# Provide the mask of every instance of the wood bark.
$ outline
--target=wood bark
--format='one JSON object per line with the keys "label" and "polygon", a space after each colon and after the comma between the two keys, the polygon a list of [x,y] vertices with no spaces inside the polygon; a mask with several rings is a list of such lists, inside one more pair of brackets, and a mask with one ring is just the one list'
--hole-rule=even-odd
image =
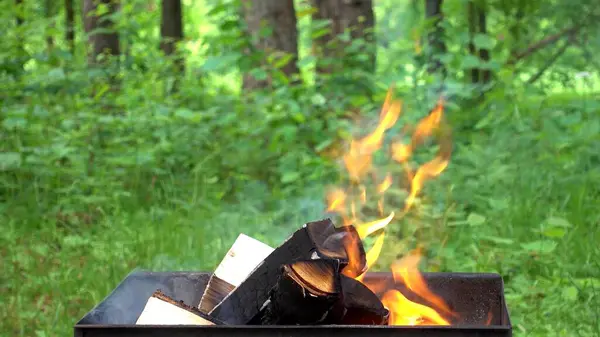
{"label": "wood bark", "polygon": [[23,5],[23,0],[15,0],[15,5],[19,11],[16,17],[16,24],[18,32],[17,37],[18,37],[17,46],[17,62],[18,72],[22,71],[25,63],[26,54],[24,46],[24,37],[21,31],[22,27],[24,23],[24,18],[22,13],[24,12]]}
{"label": "wood bark", "polygon": [[179,84],[179,78],[184,71],[185,65],[184,58],[177,54],[177,44],[182,41],[184,36],[182,16],[182,5],[181,0],[162,0],[161,19],[160,31],[161,35],[160,49],[168,56],[175,55],[174,63],[176,74],[172,89],[173,91],[177,91]]}
{"label": "wood bark", "polygon": [[45,4],[46,18],[51,21],[50,22],[48,27],[50,31],[45,33],[46,37],[46,41],[48,52],[51,52],[54,48],[54,37],[51,31],[52,30],[53,30],[55,26],[54,19],[55,11],[56,7],[54,5],[54,1],[52,0],[46,0]]}
{"label": "wood bark", "polygon": [[[115,13],[119,8],[119,4],[117,0],[84,0],[83,12],[84,14],[84,25],[85,31],[88,35],[88,42],[92,49],[88,54],[88,65],[97,65],[98,56],[104,53],[108,55],[120,55],[119,34],[113,28],[113,23],[109,16]],[[98,16],[94,15],[99,3],[109,6],[107,12]],[[97,29],[103,29],[99,32],[93,32]]]}
{"label": "wood bark", "polygon": [[[269,298],[271,290],[277,285],[282,265],[293,263],[300,260],[317,259],[334,259],[339,261],[342,274],[346,268],[353,268],[354,264],[349,260],[353,257],[347,255],[348,250],[344,247],[345,240],[337,238],[329,239],[341,231],[328,218],[306,224],[300,229],[295,232],[281,245],[274,250],[246,279],[209,313],[210,316],[227,324],[238,325],[253,322],[260,316],[260,310]],[[353,243],[362,245],[362,241]],[[351,231],[343,231],[351,235]]]}
{"label": "wood bark", "polygon": [[[469,45],[468,43],[469,54],[474,57],[477,57],[477,51],[474,42],[474,38],[477,32],[477,11],[474,2],[474,0],[470,0],[467,4],[467,17],[469,32]],[[470,69],[471,83],[476,84],[479,80],[479,69],[476,67]]]}
{"label": "wood bark", "polygon": [[162,0],[161,24],[160,28],[161,36],[160,49],[167,55],[173,55],[176,51],[176,46],[183,38],[182,6],[181,0]]}
{"label": "wood bark", "polygon": [[[313,15],[313,20],[327,20],[329,24],[329,32],[313,40],[313,52],[317,57],[317,71],[322,74],[351,71],[354,67],[359,67],[364,71],[373,73],[375,69],[376,59],[375,39],[373,30],[375,23],[372,0],[312,0],[312,4],[316,11]],[[353,56],[346,48],[356,39],[364,39],[365,43],[357,53],[362,53],[367,56],[366,61],[358,62],[352,60]],[[344,42],[336,38],[347,30],[350,30],[350,41]]]}
{"label": "wood bark", "polygon": [[433,28],[428,34],[429,55],[428,70],[429,73],[440,72],[445,75],[445,68],[441,62],[436,56],[446,52],[446,46],[444,40],[444,33],[442,25],[443,18],[443,14],[442,10],[443,0],[425,0],[425,17],[429,20],[433,19]]}
{"label": "wood bark", "polygon": [[[478,19],[479,33],[483,34],[487,34],[487,5],[485,0],[481,0],[478,9]],[[488,84],[491,79],[491,71],[488,69],[480,69],[480,76],[481,76],[480,80],[482,84]],[[489,62],[490,58],[490,53],[488,49],[483,48],[479,50],[479,54],[481,61],[485,62]]]}
{"label": "wood bark", "polygon": [[[288,56],[290,57],[289,61],[284,65],[280,69],[289,81],[291,79],[299,73],[297,64],[298,56],[298,42],[297,19],[295,13],[294,4],[294,0],[262,0],[258,1],[242,0],[242,15],[247,26],[247,33],[252,42],[251,44],[252,48],[260,53],[264,53],[264,57],[258,57],[256,67],[262,67],[269,68],[266,60],[272,56],[276,60]],[[249,73],[244,74],[243,85],[244,90],[248,90],[267,87],[272,85],[273,81],[272,75],[268,75],[266,79],[255,78]],[[272,32],[267,36],[262,36],[264,24]]]}
{"label": "wood bark", "polygon": [[74,28],[75,14],[73,0],[65,0],[64,4],[65,8],[65,39],[69,46],[70,51],[73,55],[75,47],[75,32]]}

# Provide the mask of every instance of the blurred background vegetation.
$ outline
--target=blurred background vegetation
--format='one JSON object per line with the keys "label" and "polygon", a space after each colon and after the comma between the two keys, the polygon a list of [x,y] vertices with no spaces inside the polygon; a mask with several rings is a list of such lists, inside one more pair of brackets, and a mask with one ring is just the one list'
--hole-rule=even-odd
{"label": "blurred background vegetation", "polygon": [[[5,336],[70,336],[73,324],[113,289],[133,269],[212,271],[240,231],[275,246],[303,223],[326,216],[325,189],[348,180],[339,160],[350,139],[372,129],[389,86],[395,84],[395,95],[403,101],[402,119],[387,137],[398,137],[402,128],[427,115],[441,95],[446,98],[445,117],[453,131],[453,154],[448,167],[437,179],[427,182],[418,205],[405,217],[394,220],[377,270],[387,270],[391,262],[419,244],[427,248],[426,271],[498,272],[505,278],[506,294],[516,336],[600,336],[600,95],[600,4],[591,0],[522,1],[518,0],[217,0],[43,1],[13,0],[0,2],[0,106],[0,222],[1,286],[0,331]],[[394,183],[389,193],[401,196],[407,184]],[[398,198],[388,198],[388,209],[403,207]]]}

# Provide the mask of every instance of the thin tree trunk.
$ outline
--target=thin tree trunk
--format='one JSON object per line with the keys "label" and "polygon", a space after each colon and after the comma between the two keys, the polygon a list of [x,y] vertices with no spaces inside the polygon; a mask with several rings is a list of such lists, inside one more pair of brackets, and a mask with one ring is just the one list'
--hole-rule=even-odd
{"label": "thin tree trunk", "polygon": [[24,23],[24,18],[22,13],[24,13],[23,5],[23,0],[15,0],[15,5],[19,12],[16,16],[16,24],[18,32],[17,37],[18,37],[17,46],[17,58],[18,72],[21,72],[23,70],[25,62],[26,54],[24,46],[24,36],[21,31]]}
{"label": "thin tree trunk", "polygon": [[181,0],[162,0],[161,25],[161,36],[160,49],[167,55],[173,55],[176,51],[176,44],[183,39],[182,8]]}
{"label": "thin tree trunk", "polygon": [[75,32],[74,27],[75,13],[73,4],[73,0],[65,0],[65,31],[65,40],[67,41],[71,53],[74,54],[75,44]]}
{"label": "thin tree trunk", "polygon": [[[280,60],[284,57],[289,57],[288,62],[284,65],[280,69],[288,80],[298,76],[299,72],[297,64],[298,56],[298,39],[297,22],[293,0],[262,0],[258,1],[242,0],[242,13],[247,26],[249,36],[252,42],[253,48],[265,54],[259,62],[259,66],[268,67],[266,60],[272,57],[276,60]],[[255,78],[250,74],[244,74],[243,87],[246,90],[271,86],[273,82],[272,75],[268,75],[266,79]],[[260,36],[264,24],[271,30],[270,36]]]}
{"label": "thin tree trunk", "polygon": [[[108,16],[114,14],[119,8],[119,4],[117,0],[84,0],[84,5],[83,9],[84,15],[84,25],[85,31],[88,35],[88,43],[91,45],[92,49],[88,56],[88,65],[96,65],[98,62],[98,56],[102,54],[115,56],[120,54],[119,37],[118,32],[114,31],[113,23]],[[92,14],[96,11],[98,2],[109,6],[107,13],[96,16]],[[97,29],[102,29],[102,32],[93,32]]]}
{"label": "thin tree trunk", "polygon": [[443,18],[443,14],[442,10],[443,0],[426,0],[425,5],[425,15],[426,19],[434,19],[434,27],[428,34],[429,53],[428,72],[432,73],[440,71],[444,75],[446,74],[446,70],[440,60],[435,57],[446,52],[446,46],[444,40],[444,33],[442,25]]}
{"label": "thin tree trunk", "polygon": [[[374,31],[375,19],[372,0],[312,0],[312,4],[316,11],[313,15],[313,20],[329,20],[329,32],[315,39],[313,43],[313,50],[317,57],[317,72],[323,74],[348,72],[357,67],[366,72],[374,73],[376,61],[376,52]],[[346,48],[352,41],[356,41],[362,38],[365,43],[361,49],[355,52],[367,55],[366,61],[353,60],[356,55],[350,54]],[[338,39],[339,34],[343,34],[346,30],[350,30],[351,39],[348,44]]]}
{"label": "thin tree trunk", "polygon": [[[487,34],[487,5],[485,0],[481,0],[477,11],[478,13],[478,17],[479,33],[483,34]],[[491,79],[491,71],[488,69],[480,69],[481,76],[481,80],[482,84],[488,84]],[[489,50],[482,48],[479,52],[480,59],[484,62],[489,62],[490,58]]]}
{"label": "thin tree trunk", "polygon": [[52,0],[46,0],[45,7],[46,14],[46,18],[50,20],[50,22],[48,27],[50,32],[46,32],[46,41],[48,52],[51,52],[54,48],[54,37],[52,31],[53,30],[55,26],[54,19],[55,10],[54,1]]}
{"label": "thin tree trunk", "polygon": [[[477,11],[475,7],[474,0],[469,0],[468,5],[467,3],[468,8],[467,15],[469,27],[469,42],[468,47],[470,55],[477,58],[477,51],[474,42],[474,38],[477,32]],[[475,84],[479,82],[479,69],[475,67],[470,70],[471,76],[471,83]]]}
{"label": "thin tree trunk", "polygon": [[[162,0],[161,21],[160,31],[161,35],[160,49],[168,56],[176,54],[177,50],[177,43],[183,40],[182,5],[181,0]],[[184,58],[178,56],[175,60],[175,65],[177,73],[176,78],[180,77],[184,70]],[[173,85],[173,90],[177,90],[178,85],[177,81]]]}

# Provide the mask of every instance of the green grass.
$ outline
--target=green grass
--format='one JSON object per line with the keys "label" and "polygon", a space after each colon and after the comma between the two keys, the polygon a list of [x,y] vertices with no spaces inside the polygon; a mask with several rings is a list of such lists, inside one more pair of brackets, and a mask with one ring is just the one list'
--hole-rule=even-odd
{"label": "green grass", "polygon": [[[538,115],[524,108],[522,115],[555,117],[526,117],[512,123],[494,122],[457,138],[452,163],[440,178],[427,184],[422,202],[408,217],[395,221],[389,230],[396,234],[388,240],[376,269],[385,270],[392,261],[419,243],[426,245],[428,258],[424,270],[496,272],[504,276],[508,304],[516,336],[597,336],[600,332],[600,249],[597,244],[600,240],[600,195],[596,128],[599,120],[587,120],[598,110],[553,106]],[[238,233],[244,232],[275,246],[301,223],[323,216],[323,190],[318,183],[313,191],[305,187],[305,193],[275,200],[259,185],[252,185],[233,202],[228,203],[199,198],[184,202],[155,202],[143,207],[108,207],[114,211],[102,214],[80,214],[67,221],[45,213],[28,212],[8,202],[2,215],[1,250],[3,267],[0,318],[3,323],[2,334],[13,336],[70,336],[73,324],[102,299],[129,273],[137,268],[157,270],[212,270]],[[167,199],[175,200],[178,193],[188,193],[174,175]],[[24,187],[26,204],[40,203],[40,196]],[[389,208],[396,206],[392,197]]]}

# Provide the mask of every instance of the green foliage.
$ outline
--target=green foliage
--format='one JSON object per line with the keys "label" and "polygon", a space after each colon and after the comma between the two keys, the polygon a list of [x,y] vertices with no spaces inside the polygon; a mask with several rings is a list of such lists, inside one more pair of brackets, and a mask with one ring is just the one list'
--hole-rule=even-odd
{"label": "green foliage", "polygon": [[[443,26],[447,52],[436,56],[448,70],[446,77],[427,73],[427,35],[432,26],[423,17],[422,2],[377,1],[376,6],[377,68],[373,74],[359,67],[367,58],[364,39],[350,40],[347,31],[335,43],[347,42],[347,59],[318,59],[311,53],[311,40],[327,32],[324,23],[311,21],[311,9],[307,1],[297,1],[301,82],[295,85],[280,71],[290,55],[271,55],[252,49],[238,12],[239,1],[184,1],[185,39],[180,45],[186,64],[186,74],[174,73],[173,59],[159,51],[160,1],[124,1],[115,29],[120,32],[123,54],[95,70],[86,67],[86,39],[78,17],[76,48],[72,54],[64,38],[64,8],[47,9],[41,3],[24,1],[20,8],[7,1],[0,4],[0,26],[6,33],[0,41],[0,203],[2,278],[0,317],[3,335],[26,336],[68,335],[75,321],[102,299],[127,273],[136,268],[163,270],[212,270],[240,231],[276,246],[302,223],[325,216],[324,188],[343,179],[336,154],[349,139],[370,129],[389,85],[395,83],[397,96],[404,100],[401,124],[416,122],[434,105],[441,92],[447,99],[446,115],[453,126],[454,153],[449,166],[436,180],[427,183],[416,206],[406,217],[395,220],[377,269],[386,270],[393,260],[418,244],[427,247],[428,270],[498,272],[505,278],[508,304],[516,336],[599,336],[599,233],[600,130],[597,62],[598,32],[591,23],[581,32],[582,46],[572,46],[532,85],[525,83],[544,66],[559,43],[508,66],[510,55],[576,22],[581,12],[596,13],[599,7],[585,1],[544,3],[488,0],[488,33],[473,36],[474,46],[491,50],[489,62],[470,55],[466,1],[445,1]],[[274,79],[272,88],[241,93],[240,85],[243,72]],[[472,68],[489,69],[494,76],[486,88],[471,83],[469,72]],[[406,186],[394,185],[386,198],[389,209],[397,209],[406,195]],[[315,75],[317,61],[345,69],[328,77]],[[49,50],[45,37],[54,36],[54,47]],[[392,137],[398,136],[402,125],[390,130]],[[23,16],[23,24],[16,27],[16,14]],[[119,79],[118,91],[111,85]],[[349,118],[362,120],[357,126]]]}

